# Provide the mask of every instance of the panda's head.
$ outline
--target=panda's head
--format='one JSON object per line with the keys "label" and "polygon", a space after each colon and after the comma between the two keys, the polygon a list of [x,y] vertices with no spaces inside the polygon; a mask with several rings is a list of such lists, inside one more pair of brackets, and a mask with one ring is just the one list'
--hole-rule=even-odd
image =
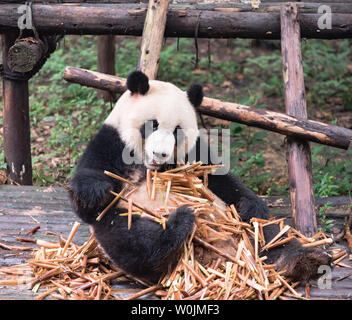
{"label": "panda's head", "polygon": [[153,80],[149,80],[145,74],[139,71],[135,71],[128,76],[127,81],[127,91],[121,96],[112,112],[105,121],[105,124],[112,126],[117,130],[126,147],[125,155],[132,156],[136,159],[143,161],[146,167],[152,169],[157,169],[162,165],[168,163],[182,162],[185,154],[195,146],[199,134],[195,108],[201,104],[203,97],[202,87],[198,84],[194,84],[185,92],[170,83]]}

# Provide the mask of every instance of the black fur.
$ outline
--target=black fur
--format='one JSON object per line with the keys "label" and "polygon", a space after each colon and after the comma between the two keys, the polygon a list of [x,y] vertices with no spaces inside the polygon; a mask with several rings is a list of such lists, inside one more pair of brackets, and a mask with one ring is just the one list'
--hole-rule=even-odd
{"label": "black fur", "polygon": [[204,96],[203,91],[203,89],[201,85],[195,83],[194,85],[193,83],[187,91],[187,95],[189,100],[195,108],[201,105]]}
{"label": "black fur", "polygon": [[[70,184],[70,194],[74,208],[78,216],[93,227],[97,240],[114,263],[120,268],[133,275],[153,282],[157,281],[161,274],[167,271],[169,265],[177,262],[178,251],[192,231],[194,223],[194,216],[192,210],[187,207],[182,207],[171,213],[165,231],[160,225],[143,218],[133,216],[132,228],[127,230],[127,217],[118,214],[127,211],[120,208],[113,208],[98,222],[95,217],[113,200],[108,190],[121,191],[122,187],[120,182],[105,175],[103,170],[108,170],[128,179],[134,172],[139,171],[144,181],[146,176],[146,169],[144,165],[126,165],[122,159],[122,152],[125,146],[116,130],[108,125],[103,125],[97,134],[88,145],[78,164],[75,174]],[[209,175],[208,185],[211,191],[229,205],[234,204],[243,220],[248,222],[252,217],[268,219],[269,213],[265,203],[230,173],[226,175]],[[264,253],[272,264],[277,261],[288,261],[290,266],[294,266],[288,276],[298,279],[308,278],[313,275],[320,264],[329,264],[330,258],[317,249],[305,249],[297,242],[292,241],[287,244]],[[279,230],[277,225],[271,225],[264,228],[265,241],[270,241]],[[194,103],[201,103],[198,90],[192,89],[190,95],[198,99],[192,98]],[[198,138],[195,148],[199,149],[201,142]],[[286,269],[288,265],[284,263],[280,266]]]}
{"label": "black fur", "polygon": [[126,84],[127,88],[131,91],[132,94],[138,93],[144,95],[148,92],[149,88],[149,80],[148,78],[143,72],[139,71],[134,71],[128,76]]}

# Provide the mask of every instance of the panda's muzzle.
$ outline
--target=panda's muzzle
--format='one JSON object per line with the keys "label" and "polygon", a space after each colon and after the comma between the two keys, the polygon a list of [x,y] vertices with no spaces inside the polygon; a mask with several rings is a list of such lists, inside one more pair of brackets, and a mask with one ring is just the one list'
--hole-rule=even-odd
{"label": "panda's muzzle", "polygon": [[157,159],[164,159],[168,156],[166,152],[159,152],[153,151],[153,156]]}
{"label": "panda's muzzle", "polygon": [[[146,162],[145,164],[147,168],[152,169],[157,169],[166,162],[162,159],[165,157],[159,157],[159,154],[157,153],[154,154],[154,151],[153,154],[153,158],[149,160],[147,156]],[[164,152],[165,156],[166,158],[166,154]]]}
{"label": "panda's muzzle", "polygon": [[171,160],[173,153],[175,143],[175,139],[172,130],[164,129],[165,128],[160,128],[155,131],[147,138],[145,146],[145,165],[148,167],[157,167],[162,165]]}

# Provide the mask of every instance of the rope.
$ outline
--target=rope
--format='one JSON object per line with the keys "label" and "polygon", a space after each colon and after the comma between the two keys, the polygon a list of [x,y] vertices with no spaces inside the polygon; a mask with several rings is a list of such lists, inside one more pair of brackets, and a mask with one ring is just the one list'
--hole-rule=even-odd
{"label": "rope", "polygon": [[195,62],[195,66],[196,70],[198,68],[199,58],[198,41],[198,36],[200,21],[201,16],[202,12],[201,11],[198,13],[197,22],[195,27],[194,44],[195,42],[196,53]]}

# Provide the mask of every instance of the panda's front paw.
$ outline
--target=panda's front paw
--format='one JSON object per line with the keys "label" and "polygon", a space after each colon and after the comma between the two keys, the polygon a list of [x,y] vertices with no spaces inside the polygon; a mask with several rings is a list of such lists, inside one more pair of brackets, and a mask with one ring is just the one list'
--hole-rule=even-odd
{"label": "panda's front paw", "polygon": [[191,207],[187,205],[185,205],[180,207],[169,216],[168,223],[169,227],[178,229],[178,232],[187,236],[192,232],[195,220],[195,216]]}
{"label": "panda's front paw", "polygon": [[112,190],[112,183],[105,181],[91,181],[89,184],[88,180],[85,184],[80,184],[78,188],[75,188],[75,184],[72,185],[73,198],[79,201],[81,205],[81,207],[91,209],[95,209],[103,205],[107,200],[110,196],[109,191]]}
{"label": "panda's front paw", "polygon": [[109,191],[112,190],[112,184],[106,181],[103,181],[96,184],[90,188],[89,197],[87,203],[90,208],[95,208],[100,206],[104,204],[110,196]]}

